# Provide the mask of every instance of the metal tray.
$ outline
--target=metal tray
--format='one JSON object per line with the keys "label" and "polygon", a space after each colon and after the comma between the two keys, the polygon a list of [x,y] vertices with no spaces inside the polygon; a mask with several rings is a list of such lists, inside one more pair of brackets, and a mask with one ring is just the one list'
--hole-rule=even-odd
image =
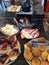
{"label": "metal tray", "polygon": [[[46,46],[46,51],[49,50],[49,41],[45,42],[46,43],[38,42],[38,38],[35,39],[33,39],[28,42],[29,43],[33,46],[33,48],[37,47],[39,45]],[[28,60],[25,61],[30,65],[32,65],[32,62]],[[42,62],[42,59],[40,57],[39,58]],[[36,42],[37,42],[37,43],[36,44]],[[25,49],[24,50],[25,52]]]}

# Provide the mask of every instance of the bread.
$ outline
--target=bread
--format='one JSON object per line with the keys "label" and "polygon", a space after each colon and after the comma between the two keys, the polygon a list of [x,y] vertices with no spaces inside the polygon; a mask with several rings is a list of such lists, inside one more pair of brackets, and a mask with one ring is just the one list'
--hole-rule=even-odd
{"label": "bread", "polygon": [[12,12],[16,12],[17,6],[15,6],[11,5],[10,8],[10,9]]}
{"label": "bread", "polygon": [[16,12],[20,12],[21,6],[17,6]]}
{"label": "bread", "polygon": [[5,25],[5,26],[1,28],[1,31],[5,34],[10,36],[17,33],[18,32],[17,28],[14,28],[14,25],[8,24]]}
{"label": "bread", "polygon": [[45,61],[43,61],[42,60],[41,65],[49,65],[49,62]]}
{"label": "bread", "polygon": [[32,49],[32,45],[30,43],[26,43],[24,46],[24,48],[28,50],[29,51],[33,50]]}
{"label": "bread", "polygon": [[42,51],[41,57],[43,60],[47,60],[48,53],[45,51],[43,53]]}
{"label": "bread", "polygon": [[40,65],[41,62],[40,61],[38,58],[33,58],[32,63],[32,65]]}
{"label": "bread", "polygon": [[48,63],[49,61],[49,53],[47,57]]}
{"label": "bread", "polygon": [[16,60],[19,55],[19,53],[18,49],[13,49],[13,50],[9,52],[9,57],[11,61],[15,60],[15,58]]}
{"label": "bread", "polygon": [[46,50],[46,46],[38,45],[38,49],[43,52],[44,51]]}
{"label": "bread", "polygon": [[18,40],[16,40],[15,43],[15,47],[12,48],[14,49],[18,49],[20,52],[20,45]]}
{"label": "bread", "polygon": [[[1,40],[0,45],[0,65],[8,65],[9,62],[9,64],[18,58],[20,49],[20,45],[17,39],[16,40],[16,35],[11,35],[13,36],[7,37],[4,41],[4,38],[1,39],[0,37]],[[8,61],[11,60],[10,62]]]}
{"label": "bread", "polygon": [[0,64],[6,65],[4,64],[8,63],[9,59],[9,56],[6,54],[4,54],[0,56]]}
{"label": "bread", "polygon": [[8,44],[11,49],[18,49],[19,50],[20,49],[20,45],[18,41],[16,40],[15,42],[9,43]]}
{"label": "bread", "polygon": [[16,7],[13,7],[10,9],[14,12],[16,12]]}
{"label": "bread", "polygon": [[0,47],[0,53],[7,53],[8,51],[8,45],[6,41],[5,43],[1,44]]}
{"label": "bread", "polygon": [[49,49],[47,51],[49,54]]}
{"label": "bread", "polygon": [[19,12],[21,8],[21,6],[14,6],[12,5],[8,8],[13,12]]}
{"label": "bread", "polygon": [[40,50],[37,48],[33,48],[32,53],[35,57],[39,57],[41,54]]}
{"label": "bread", "polygon": [[32,60],[33,56],[32,53],[27,50],[25,50],[24,53],[24,58],[27,60]]}

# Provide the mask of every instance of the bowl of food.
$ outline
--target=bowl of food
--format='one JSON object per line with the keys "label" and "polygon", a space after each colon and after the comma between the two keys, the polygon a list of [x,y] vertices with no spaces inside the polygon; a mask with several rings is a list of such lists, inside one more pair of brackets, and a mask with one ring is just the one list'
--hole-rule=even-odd
{"label": "bowl of food", "polygon": [[19,55],[21,52],[20,48],[21,50],[20,44],[16,37],[16,35],[14,35],[12,36],[4,38],[6,37],[0,37],[1,42],[0,43],[0,64],[3,65],[9,65],[15,61],[19,56]]}
{"label": "bowl of food", "polygon": [[11,24],[7,24],[1,28],[0,31],[4,34],[8,36],[9,36],[19,33],[19,28],[16,26]]}
{"label": "bowl of food", "polygon": [[6,11],[11,12],[20,12],[21,8],[20,4],[19,6],[12,5],[6,9],[8,10]]}
{"label": "bowl of food", "polygon": [[44,64],[49,65],[49,41],[44,42],[46,43],[40,41],[40,43],[39,43],[32,41],[31,43],[31,41],[27,43],[24,45],[24,54],[23,54],[25,59],[29,65],[46,65]]}

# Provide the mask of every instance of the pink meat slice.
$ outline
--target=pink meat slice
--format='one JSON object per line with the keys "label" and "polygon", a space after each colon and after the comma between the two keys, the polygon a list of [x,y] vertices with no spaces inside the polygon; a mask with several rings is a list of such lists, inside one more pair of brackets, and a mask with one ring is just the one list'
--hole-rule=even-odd
{"label": "pink meat slice", "polygon": [[23,35],[23,30],[29,34],[35,29],[23,29],[21,32],[21,36],[20,34],[21,39],[24,39],[25,37],[25,35]]}
{"label": "pink meat slice", "polygon": [[36,38],[40,36],[39,30],[34,36],[34,38]]}
{"label": "pink meat slice", "polygon": [[20,34],[21,39],[24,39],[24,35],[22,34]]}
{"label": "pink meat slice", "polygon": [[24,31],[25,31],[29,34],[35,30],[33,29],[24,29]]}
{"label": "pink meat slice", "polygon": [[36,33],[37,31],[38,33],[38,29],[35,29],[31,34],[31,35],[33,38]]}
{"label": "pink meat slice", "polygon": [[[32,36],[32,38],[34,38],[39,37],[40,33],[39,33],[38,29],[24,29],[24,31],[28,33],[28,34]],[[25,35],[23,35],[23,31],[22,29],[21,33],[20,37],[21,35],[21,39],[25,38]]]}

